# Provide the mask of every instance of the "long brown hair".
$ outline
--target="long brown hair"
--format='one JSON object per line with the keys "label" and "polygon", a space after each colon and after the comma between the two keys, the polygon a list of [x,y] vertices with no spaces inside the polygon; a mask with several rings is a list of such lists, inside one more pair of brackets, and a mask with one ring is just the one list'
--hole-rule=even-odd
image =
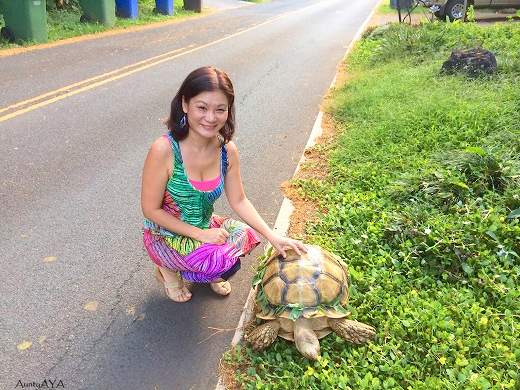
{"label": "long brown hair", "polygon": [[234,89],[231,81],[226,72],[212,66],[205,66],[192,71],[185,79],[171,103],[171,109],[169,117],[166,124],[173,138],[178,141],[182,140],[187,137],[189,130],[188,122],[183,126],[180,121],[184,115],[182,107],[182,101],[183,97],[187,103],[194,97],[203,92],[222,91],[227,98],[228,102],[228,117],[226,123],[219,132],[223,138],[225,143],[230,141],[235,131]]}

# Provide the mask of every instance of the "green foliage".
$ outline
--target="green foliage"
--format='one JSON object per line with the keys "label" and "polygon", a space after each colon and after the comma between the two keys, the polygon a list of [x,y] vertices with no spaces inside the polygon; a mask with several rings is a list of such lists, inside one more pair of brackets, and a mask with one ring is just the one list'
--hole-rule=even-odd
{"label": "green foliage", "polygon": [[273,247],[269,244],[265,249],[263,254],[262,255],[258,257],[258,266],[257,271],[253,278],[252,283],[252,287],[254,287],[260,284],[265,274],[265,268],[267,260],[270,258],[273,251]]}
{"label": "green foliage", "polygon": [[53,11],[57,9],[60,9],[72,11],[76,11],[80,9],[80,7],[79,0],[47,0],[46,5],[47,12],[48,11]]}
{"label": "green foliage", "polygon": [[80,23],[81,12],[79,8],[71,10],[67,10],[53,9],[48,11],[48,31],[49,41],[53,41],[91,33],[99,32],[106,29],[103,25],[96,23]]}
{"label": "green foliage", "polygon": [[520,218],[520,208],[516,208],[518,209],[512,211],[508,216],[507,218],[509,219]]}
{"label": "green foliage", "polygon": [[445,162],[463,175],[475,195],[482,196],[487,191],[502,192],[512,179],[520,174],[518,160],[518,156],[510,156],[516,160],[505,161],[501,158],[487,151],[481,147],[467,147],[464,149],[454,151],[445,155]]}
{"label": "green foliage", "polygon": [[520,168],[519,155],[511,155],[510,150],[506,155],[498,156],[499,153],[493,154],[480,147],[467,147],[462,150],[453,150],[442,153],[438,156],[433,158],[432,163],[429,168],[430,172],[418,176],[415,172],[408,176],[404,175],[394,183],[395,187],[392,192],[393,197],[404,200],[409,199],[433,203],[440,205],[453,205],[470,197],[478,197],[485,196],[489,191],[502,193],[510,186],[513,190],[519,188]]}
{"label": "green foliage", "polygon": [[520,39],[520,31],[515,23],[495,24],[484,27],[474,23],[464,23],[460,21],[449,23],[436,21],[432,23],[425,23],[420,25],[392,24],[384,34],[369,37],[360,43],[358,49],[351,57],[349,61],[352,64],[361,64],[373,66],[398,60],[417,64],[425,61],[430,62],[434,60],[446,60],[451,50],[472,47],[482,47],[495,53],[499,58],[499,66],[501,71],[514,72],[518,73],[520,68],[520,53],[515,49],[517,43]]}
{"label": "green foliage", "polygon": [[[307,198],[317,202],[323,214],[318,221],[307,227],[308,240],[326,246],[348,261],[351,283],[349,309],[355,319],[375,326],[377,333],[376,341],[364,346],[351,346],[333,334],[321,340],[322,358],[317,362],[311,362],[300,356],[291,343],[279,340],[264,352],[256,353],[247,348],[241,349],[249,368],[237,372],[237,380],[247,389],[516,389],[520,384],[520,202],[520,132],[519,89],[520,25],[509,24],[487,27],[461,23],[435,24],[416,26],[392,26],[385,32],[362,40],[349,59],[351,76],[349,83],[335,92],[329,109],[342,132],[330,157],[329,176],[322,180],[300,180],[294,183]],[[499,75],[475,81],[461,76],[440,76],[439,69],[453,48],[476,42],[495,52],[499,63]]]}
{"label": "green foliage", "polygon": [[466,21],[471,23],[476,21],[476,18],[475,9],[473,5],[469,5],[467,8],[466,15]]}

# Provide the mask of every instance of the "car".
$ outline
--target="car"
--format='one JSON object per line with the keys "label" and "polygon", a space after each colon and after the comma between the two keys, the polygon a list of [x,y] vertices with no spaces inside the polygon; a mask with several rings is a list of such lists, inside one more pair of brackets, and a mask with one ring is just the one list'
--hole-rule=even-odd
{"label": "car", "polygon": [[472,5],[475,8],[511,8],[520,9],[520,0],[428,0],[421,2],[431,9],[438,18],[444,20],[448,17],[451,21],[465,18],[466,8]]}

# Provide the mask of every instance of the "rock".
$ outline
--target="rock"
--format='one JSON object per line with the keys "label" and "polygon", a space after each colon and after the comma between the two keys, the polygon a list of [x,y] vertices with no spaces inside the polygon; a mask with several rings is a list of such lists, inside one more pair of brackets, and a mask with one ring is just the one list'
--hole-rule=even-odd
{"label": "rock", "polygon": [[496,72],[497,68],[497,63],[495,55],[491,52],[482,48],[471,48],[473,49],[461,50],[453,50],[449,59],[443,63],[441,71],[448,74],[452,74],[458,72],[463,72],[472,77],[475,77],[484,74],[492,74]]}

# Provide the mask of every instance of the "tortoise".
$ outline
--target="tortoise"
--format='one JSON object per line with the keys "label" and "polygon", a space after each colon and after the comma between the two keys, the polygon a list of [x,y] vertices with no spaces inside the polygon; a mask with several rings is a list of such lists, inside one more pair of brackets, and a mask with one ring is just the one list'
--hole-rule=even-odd
{"label": "tortoise", "polygon": [[307,245],[307,253],[298,254],[292,249],[287,250],[287,255],[285,259],[271,248],[271,254],[267,253],[265,263],[259,267],[256,284],[256,299],[257,309],[256,318],[264,322],[246,333],[245,340],[257,351],[265,349],[278,337],[294,342],[301,354],[310,359],[316,360],[321,352],[318,340],[333,332],[352,344],[363,344],[375,337],[375,328],[346,318],[351,314],[342,307],[348,302],[347,267],[338,256],[315,245]]}

